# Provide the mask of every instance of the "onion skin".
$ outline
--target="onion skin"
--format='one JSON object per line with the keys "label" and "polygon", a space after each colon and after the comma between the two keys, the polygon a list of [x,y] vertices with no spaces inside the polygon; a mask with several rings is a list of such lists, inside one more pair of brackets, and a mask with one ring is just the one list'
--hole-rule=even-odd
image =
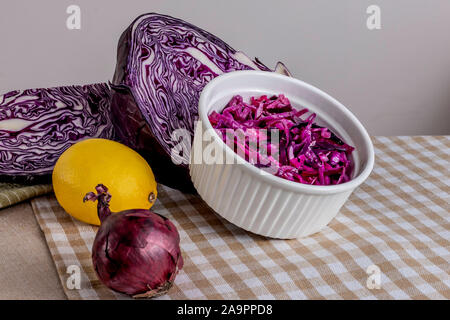
{"label": "onion skin", "polygon": [[179,244],[180,240],[178,232],[174,224],[165,217],[145,209],[128,210],[113,214],[109,209],[109,203],[111,196],[104,185],[96,186],[97,194],[89,193],[85,196],[84,200],[98,201],[98,212],[101,224],[94,241],[92,252],[92,261],[98,277],[104,284],[115,291],[130,295],[136,298],[149,298],[165,294],[173,285],[176,275],[183,265],[183,261]]}

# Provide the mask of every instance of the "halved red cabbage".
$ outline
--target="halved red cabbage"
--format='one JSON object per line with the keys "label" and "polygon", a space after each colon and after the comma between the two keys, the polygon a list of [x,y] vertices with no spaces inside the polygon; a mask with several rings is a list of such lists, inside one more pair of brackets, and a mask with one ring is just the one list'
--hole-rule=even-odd
{"label": "halved red cabbage", "polygon": [[[242,53],[235,50],[215,36],[185,21],[161,14],[149,13],[138,17],[125,31],[119,40],[116,69],[111,86],[113,90],[112,97],[113,122],[117,133],[122,142],[139,152],[150,164],[158,182],[186,191],[194,190],[188,171],[189,154],[172,155],[180,165],[172,163],[171,150],[180,143],[172,135],[175,130],[184,128],[188,130],[192,141],[194,123],[198,117],[198,101],[200,92],[210,80],[223,73],[238,70],[257,69],[267,71],[272,71],[257,60],[252,60]],[[278,73],[290,74],[280,62],[275,69]]]}
{"label": "halved red cabbage", "polygon": [[12,91],[0,96],[0,177],[2,181],[29,182],[38,182],[49,181],[53,167],[60,155],[73,144],[86,138],[95,137],[114,139],[114,130],[110,117],[110,89],[106,83],[81,86],[68,86],[45,89],[31,89],[20,91]]}
{"label": "halved red cabbage", "polygon": [[[292,181],[314,185],[333,185],[343,183],[350,180],[353,167],[351,155],[354,148],[344,142],[328,129],[314,123],[317,114],[311,113],[305,120],[300,117],[308,112],[306,108],[298,110],[292,107],[288,98],[281,94],[269,98],[265,95],[258,98],[252,97],[249,103],[245,103],[242,97],[238,95],[233,97],[220,114],[214,110],[209,116],[210,122],[225,142],[237,152],[254,165],[261,168],[270,168],[275,175]],[[272,141],[271,137],[273,129],[280,141]],[[258,148],[262,147],[264,152],[259,152]]]}

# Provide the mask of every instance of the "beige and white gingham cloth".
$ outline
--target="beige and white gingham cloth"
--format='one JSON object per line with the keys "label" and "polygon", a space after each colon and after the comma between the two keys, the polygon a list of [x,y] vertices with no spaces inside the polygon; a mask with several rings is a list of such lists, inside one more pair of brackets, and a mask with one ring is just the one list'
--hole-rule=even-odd
{"label": "beige and white gingham cloth", "polygon": [[[450,299],[450,162],[450,136],[373,137],[376,150],[375,168],[367,181],[353,193],[336,218],[320,232],[299,240],[272,240],[244,231],[216,215],[198,196],[184,194],[163,186],[159,189],[158,200],[153,209],[172,220],[180,231],[182,251],[185,263],[169,293],[158,299]],[[38,221],[44,233],[68,299],[119,299],[127,297],[109,290],[97,279],[91,263],[91,250],[96,228],[74,220],[61,209],[52,194],[31,201]],[[81,289],[70,289],[74,283],[70,278],[71,264],[81,269]]]}

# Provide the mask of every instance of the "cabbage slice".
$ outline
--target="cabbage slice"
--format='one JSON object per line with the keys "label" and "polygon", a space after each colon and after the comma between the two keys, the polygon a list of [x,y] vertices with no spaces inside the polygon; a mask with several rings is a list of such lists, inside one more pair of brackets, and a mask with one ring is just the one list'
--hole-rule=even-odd
{"label": "cabbage slice", "polygon": [[[252,60],[241,52],[235,50],[215,36],[185,21],[161,14],[149,13],[138,17],[121,36],[118,46],[117,65],[111,86],[113,90],[112,101],[113,122],[120,140],[137,151],[146,158],[152,168],[158,182],[186,191],[194,191],[188,170],[189,153],[194,129],[194,124],[198,117],[198,103],[200,92],[209,81],[221,74],[237,70],[253,70],[272,71],[258,60]],[[182,142],[174,138],[173,134],[178,129],[187,129],[191,141],[182,141],[190,147],[177,154],[172,153],[173,148]],[[283,64],[279,63],[276,68],[278,72],[289,75]]]}
{"label": "cabbage slice", "polygon": [[75,143],[84,139],[94,137],[114,139],[114,130],[110,117],[110,89],[106,83],[101,83],[82,86],[68,86],[45,89],[32,89],[11,91],[0,96],[0,179],[4,181],[25,182],[48,182],[55,163],[63,151]]}

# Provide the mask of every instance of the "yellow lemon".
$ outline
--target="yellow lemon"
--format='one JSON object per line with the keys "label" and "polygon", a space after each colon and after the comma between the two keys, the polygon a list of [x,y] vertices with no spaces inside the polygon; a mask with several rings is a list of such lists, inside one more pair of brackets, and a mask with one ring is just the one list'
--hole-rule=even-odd
{"label": "yellow lemon", "polygon": [[129,209],[149,209],[156,199],[157,191],[157,184],[150,166],[138,153],[126,146],[114,141],[103,139],[88,139],[75,144],[66,150],[57,161],[52,174],[53,187],[57,200],[67,213],[77,219],[90,224],[99,225],[100,221],[98,217],[96,203],[89,201],[83,203],[83,198],[86,193],[93,191],[98,184],[103,184],[108,188],[111,195],[110,208],[113,213]]}

